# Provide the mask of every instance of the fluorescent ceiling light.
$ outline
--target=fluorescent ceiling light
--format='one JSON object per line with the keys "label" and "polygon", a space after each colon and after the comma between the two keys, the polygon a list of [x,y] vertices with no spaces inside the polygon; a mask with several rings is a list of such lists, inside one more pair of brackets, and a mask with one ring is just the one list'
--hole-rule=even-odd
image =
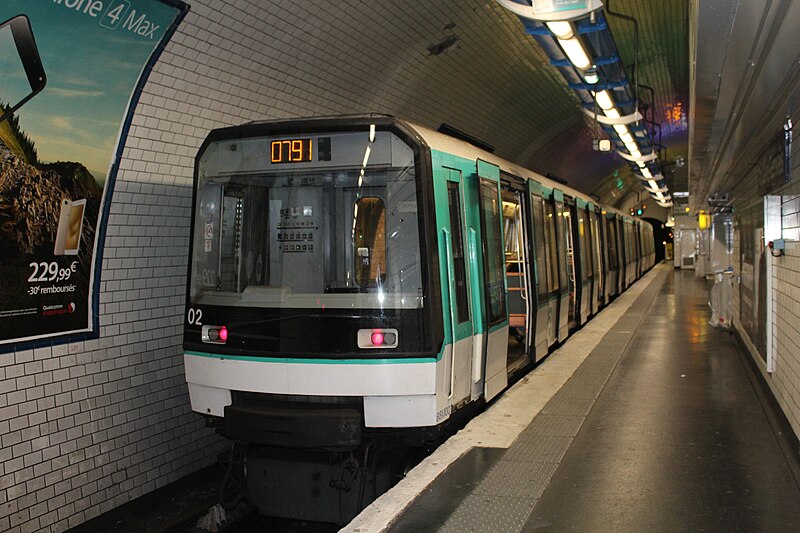
{"label": "fluorescent ceiling light", "polygon": [[630,135],[628,131],[628,129],[626,125],[620,124],[616,124],[612,126],[620,136],[622,136],[626,134]]}
{"label": "fluorescent ceiling light", "polygon": [[597,103],[602,109],[607,110],[613,109],[614,107],[613,103],[607,90],[604,90],[593,94]]}
{"label": "fluorescent ceiling light", "polygon": [[664,198],[663,194],[659,191],[655,192],[656,196],[659,200],[664,200]]}
{"label": "fluorescent ceiling light", "polygon": [[637,161],[637,165],[642,169],[646,167],[646,163],[642,161]]}
{"label": "fluorescent ceiling light", "polygon": [[[645,178],[652,178],[652,175],[649,169],[648,168],[644,168],[640,170],[642,174]],[[656,188],[658,187],[653,187]]]}
{"label": "fluorescent ceiling light", "polygon": [[611,109],[604,110],[605,115],[609,118],[616,118],[614,119],[620,118],[620,114],[619,113],[616,109],[612,107]]}
{"label": "fluorescent ceiling light", "polygon": [[630,155],[635,158],[641,158],[642,156],[638,149],[635,149],[630,151]]}
{"label": "fluorescent ceiling light", "polygon": [[575,37],[566,40],[559,38],[558,41],[569,59],[578,69],[584,70],[590,67],[592,64],[581,44]]}
{"label": "fluorescent ceiling light", "polygon": [[656,181],[651,179],[651,180],[648,181],[648,183],[652,189],[656,190],[660,188],[658,186],[656,182]]}
{"label": "fluorescent ceiling light", "polygon": [[620,138],[625,145],[632,144],[635,146],[634,140],[632,136],[631,136],[629,132],[625,132],[625,133],[620,135]]}
{"label": "fluorescent ceiling light", "polygon": [[551,32],[556,35],[560,39],[565,40],[569,39],[573,36],[573,32],[571,24],[567,21],[554,21],[546,23]]}

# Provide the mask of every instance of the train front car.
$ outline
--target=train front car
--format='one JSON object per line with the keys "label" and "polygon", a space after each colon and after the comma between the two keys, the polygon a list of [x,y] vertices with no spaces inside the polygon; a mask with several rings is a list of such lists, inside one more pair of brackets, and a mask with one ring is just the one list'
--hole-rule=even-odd
{"label": "train front car", "polygon": [[[192,252],[184,339],[186,376],[193,410],[202,414],[230,440],[249,444],[248,465],[253,464],[253,448],[334,450],[361,457],[367,432],[384,428],[414,428],[436,426],[445,399],[437,391],[437,381],[444,382],[438,358],[443,338],[438,290],[437,264],[423,215],[432,197],[429,152],[409,128],[389,117],[368,117],[256,123],[212,131],[197,155],[194,185]],[[310,509],[299,511],[305,519],[330,520],[337,512],[324,509],[309,496]],[[312,479],[315,468],[269,464],[270,475],[301,476],[304,468]],[[288,516],[297,510],[272,509],[271,514]],[[260,489],[248,481],[251,493]]]}

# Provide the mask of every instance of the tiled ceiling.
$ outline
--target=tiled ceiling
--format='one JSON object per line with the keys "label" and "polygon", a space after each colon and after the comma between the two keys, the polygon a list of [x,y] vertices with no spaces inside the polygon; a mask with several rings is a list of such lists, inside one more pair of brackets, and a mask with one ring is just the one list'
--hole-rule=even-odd
{"label": "tiled ceiling", "polygon": [[[493,1],[417,2],[405,12],[414,16],[393,18],[401,34],[407,34],[422,21],[428,21],[429,48],[457,37],[457,46],[439,55],[419,58],[404,67],[413,72],[422,63],[427,69],[439,71],[424,77],[431,83],[419,86],[419,92],[431,92],[429,106],[414,100],[399,113],[435,126],[437,122],[447,122],[497,147],[497,153],[542,173],[558,176],[574,188],[598,195],[604,202],[617,205],[629,202],[632,195],[648,198],[622,158],[613,154],[592,151],[592,139],[598,129],[579,109],[577,99],[533,39],[525,34],[520,21]],[[661,143],[665,146],[670,190],[687,190],[687,167],[670,164],[677,159],[687,160],[689,72],[688,29],[689,0],[627,0],[605,2],[607,17],[630,76],[633,72],[636,44],[634,24],[620,17],[614,17],[608,9],[637,19],[639,27],[637,76],[639,83],[648,87],[640,90],[641,109],[661,128]]]}
{"label": "tiled ceiling", "polygon": [[[496,147],[496,154],[545,174],[554,175],[609,204],[624,208],[647,196],[620,156],[592,151],[590,142],[598,129],[579,107],[577,99],[534,39],[525,34],[520,20],[494,0],[349,0],[335,3],[328,0],[190,0],[191,10],[156,67],[155,85],[160,72],[186,81],[182,85],[158,90],[187,92],[189,100],[203,107],[206,119],[194,133],[202,138],[207,128],[257,119],[372,112],[391,114],[435,128],[444,122]],[[639,26],[637,79],[653,90],[640,90],[641,107],[659,126],[666,156],[662,162],[670,192],[690,191],[692,208],[701,208],[708,194],[731,189],[745,178],[768,141],[780,133],[782,121],[795,113],[800,96],[800,0],[605,0],[606,16],[625,64],[633,66],[636,44],[633,24],[608,12],[612,11],[635,17]]]}
{"label": "tiled ceiling", "polygon": [[[687,167],[673,163],[679,159],[686,161],[688,145],[689,55],[688,0],[661,0],[654,2],[639,0],[605,1],[606,16],[631,79],[635,73],[641,88],[639,92],[640,108],[647,119],[656,122],[654,139],[666,147],[664,171],[671,191],[687,191]],[[633,177],[627,165],[619,156],[591,151],[591,141],[595,129],[592,123],[579,116],[567,129],[558,130],[545,122],[537,122],[534,127],[546,132],[548,139],[543,147],[532,153],[525,162],[566,178],[573,187],[599,195],[605,203],[620,205],[633,194],[639,195],[641,189],[639,180]],[[621,17],[615,17],[613,12],[635,18],[638,24],[638,59],[637,63],[635,24]],[[570,153],[570,158],[553,158],[554,153]],[[551,67],[545,63],[537,67],[543,70]],[[648,195],[641,193],[641,198],[646,199]]]}
{"label": "tiled ceiling", "polygon": [[[593,123],[580,109],[577,99],[534,39],[524,33],[520,20],[493,0],[368,0],[328,1],[190,0],[191,10],[156,69],[186,80],[186,88],[200,105],[209,105],[208,115],[217,126],[256,118],[263,119],[332,114],[376,112],[391,114],[435,128],[444,122],[495,147],[497,154],[539,172],[558,176],[582,192],[598,194],[606,202],[617,206],[639,195],[648,198],[620,156],[592,151]],[[688,34],[688,0],[613,0],[610,8],[639,19],[639,80],[654,89],[654,98],[642,90],[640,99],[660,125],[669,160],[687,156]],[[633,64],[635,35],[630,23],[608,16],[625,62]],[[685,168],[676,170],[670,190],[685,188]],[[219,92],[230,95],[221,107],[205,95]]]}

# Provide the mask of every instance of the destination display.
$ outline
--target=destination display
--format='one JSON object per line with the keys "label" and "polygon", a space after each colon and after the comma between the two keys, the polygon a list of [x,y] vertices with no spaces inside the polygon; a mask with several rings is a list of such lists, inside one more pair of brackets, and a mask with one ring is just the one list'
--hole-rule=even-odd
{"label": "destination display", "polygon": [[312,161],[313,147],[313,143],[312,139],[294,139],[290,140],[277,140],[271,142],[271,163],[287,163],[308,161]]}
{"label": "destination display", "polygon": [[309,138],[305,139],[282,139],[270,141],[271,164],[296,163],[309,162],[314,161],[315,155],[317,161],[331,161],[331,142],[330,137],[322,137],[317,139],[316,154],[315,149],[314,139]]}

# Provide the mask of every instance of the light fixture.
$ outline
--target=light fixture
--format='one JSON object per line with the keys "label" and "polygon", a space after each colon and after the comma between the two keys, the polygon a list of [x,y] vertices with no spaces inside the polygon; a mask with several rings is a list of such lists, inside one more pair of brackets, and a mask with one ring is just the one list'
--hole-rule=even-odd
{"label": "light fixture", "polygon": [[596,151],[606,152],[611,151],[612,147],[612,142],[608,139],[593,139],[593,149]]}
{"label": "light fixture", "polygon": [[596,65],[593,65],[584,71],[584,79],[588,85],[589,84],[594,85],[599,81],[599,77]]}
{"label": "light fixture", "polygon": [[[573,65],[581,70],[588,70],[593,65],[580,42],[574,35],[571,23],[567,21],[555,21],[547,23],[547,26],[557,38],[559,44]],[[595,69],[594,73],[595,81],[590,83],[597,83],[597,74]]]}
{"label": "light fixture", "polygon": [[584,70],[590,67],[592,63],[588,57],[583,47],[575,37],[565,40],[559,38],[558,41],[570,61],[579,69]]}
{"label": "light fixture", "polygon": [[664,202],[670,202],[666,185],[659,186],[664,180],[649,127],[638,108],[637,87],[628,77],[620,54],[604,13],[603,2],[596,0],[497,0],[497,2],[520,18],[527,34],[534,36],[550,59],[552,65],[558,67],[569,88],[574,90],[584,110],[603,129],[606,139],[594,134],[593,145],[594,150],[603,150],[609,145],[628,163],[634,175],[644,182],[649,180],[648,192],[659,191]]}
{"label": "light fixture", "polygon": [[551,22],[547,22],[547,26],[554,35],[558,38],[563,40],[567,40],[573,37],[573,32],[571,23],[567,21],[553,21]]}
{"label": "light fixture", "polygon": [[604,110],[609,110],[615,108],[612,101],[606,89],[598,92],[593,93],[596,101],[599,106]]}

